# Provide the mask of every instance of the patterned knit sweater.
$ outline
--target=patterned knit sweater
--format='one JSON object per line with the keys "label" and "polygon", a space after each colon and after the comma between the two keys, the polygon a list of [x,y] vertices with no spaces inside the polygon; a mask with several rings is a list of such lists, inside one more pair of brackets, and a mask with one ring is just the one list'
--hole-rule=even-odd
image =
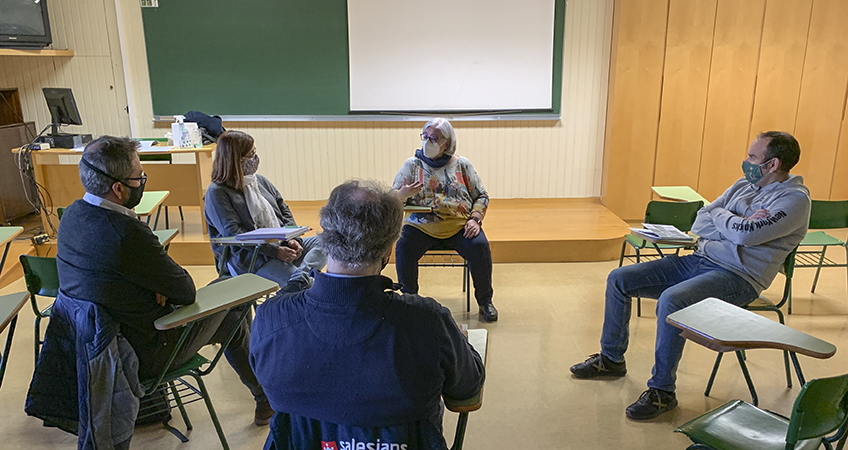
{"label": "patterned knit sweater", "polygon": [[435,238],[444,239],[452,236],[461,230],[473,212],[477,211],[484,215],[489,203],[489,197],[478,174],[467,158],[459,156],[441,168],[432,167],[413,157],[406,160],[394,179],[393,188],[398,190],[405,184],[409,184],[419,181],[423,181],[423,188],[418,194],[407,201],[407,205],[432,207],[432,213],[414,213],[405,219],[406,223]]}

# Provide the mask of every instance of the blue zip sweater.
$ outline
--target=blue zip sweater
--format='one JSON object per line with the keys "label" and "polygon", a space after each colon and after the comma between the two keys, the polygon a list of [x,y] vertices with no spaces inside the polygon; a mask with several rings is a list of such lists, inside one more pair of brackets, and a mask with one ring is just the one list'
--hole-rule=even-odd
{"label": "blue zip sweater", "polygon": [[[277,296],[258,307],[251,338],[251,365],[275,411],[288,416],[284,419],[277,416],[274,423],[292,421],[291,427],[298,436],[315,436],[309,429],[334,430],[329,436],[322,434],[322,439],[364,439],[363,435],[352,432],[352,428],[406,426],[439,441],[434,448],[446,448],[441,434],[442,395],[459,399],[469,398],[480,392],[485,378],[482,359],[461,333],[448,310],[432,299],[416,295],[391,292],[392,280],[382,276],[343,278],[316,272],[314,287],[292,296]],[[310,448],[305,442],[295,443],[293,448]]]}

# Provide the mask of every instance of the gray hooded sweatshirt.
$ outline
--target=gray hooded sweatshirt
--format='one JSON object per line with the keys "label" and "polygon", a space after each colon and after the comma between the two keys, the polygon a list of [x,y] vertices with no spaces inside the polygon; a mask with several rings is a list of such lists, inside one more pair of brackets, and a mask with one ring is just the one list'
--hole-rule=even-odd
{"label": "gray hooded sweatshirt", "polygon": [[[700,209],[691,231],[699,236],[697,253],[739,275],[751,284],[758,294],[770,285],[786,258],[805,236],[808,228],[811,205],[809,190],[805,187],[801,176],[791,175],[786,181],[772,183],[764,187],[759,187],[748,182],[744,177],[739,179],[714,202]],[[759,209],[768,210],[770,217],[758,220],[746,220]]]}

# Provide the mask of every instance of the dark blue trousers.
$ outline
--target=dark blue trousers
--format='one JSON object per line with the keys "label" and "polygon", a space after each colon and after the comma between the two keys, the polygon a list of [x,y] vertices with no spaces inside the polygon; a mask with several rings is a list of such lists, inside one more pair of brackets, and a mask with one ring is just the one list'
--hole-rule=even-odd
{"label": "dark blue trousers", "polygon": [[419,289],[418,280],[418,261],[427,251],[437,246],[454,250],[469,262],[469,266],[474,288],[474,294],[478,305],[485,305],[491,303],[493,294],[492,279],[492,262],[491,253],[488,241],[482,229],[476,237],[468,239],[463,236],[463,230],[446,239],[439,239],[432,237],[412,226],[405,225],[396,246],[395,254],[398,282],[403,285],[402,292],[417,294]]}

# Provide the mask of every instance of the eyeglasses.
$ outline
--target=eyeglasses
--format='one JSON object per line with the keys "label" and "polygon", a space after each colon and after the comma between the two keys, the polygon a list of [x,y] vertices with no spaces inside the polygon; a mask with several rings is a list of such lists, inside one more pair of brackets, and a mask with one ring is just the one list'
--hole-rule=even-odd
{"label": "eyeglasses", "polygon": [[120,179],[111,175],[100,169],[95,166],[84,158],[82,158],[81,161],[85,166],[97,173],[101,175],[130,187],[125,181],[131,180],[140,181],[140,187],[145,185],[147,180],[147,175],[143,171],[141,177],[130,178]]}
{"label": "eyeglasses", "polygon": [[439,140],[445,138],[441,138],[435,135],[427,135],[426,133],[422,133],[420,136],[422,140],[428,140],[433,143],[438,143]]}
{"label": "eyeglasses", "polygon": [[126,180],[139,181],[140,183],[140,187],[145,185],[148,178],[145,172],[142,172],[141,177],[127,178],[124,179]]}

